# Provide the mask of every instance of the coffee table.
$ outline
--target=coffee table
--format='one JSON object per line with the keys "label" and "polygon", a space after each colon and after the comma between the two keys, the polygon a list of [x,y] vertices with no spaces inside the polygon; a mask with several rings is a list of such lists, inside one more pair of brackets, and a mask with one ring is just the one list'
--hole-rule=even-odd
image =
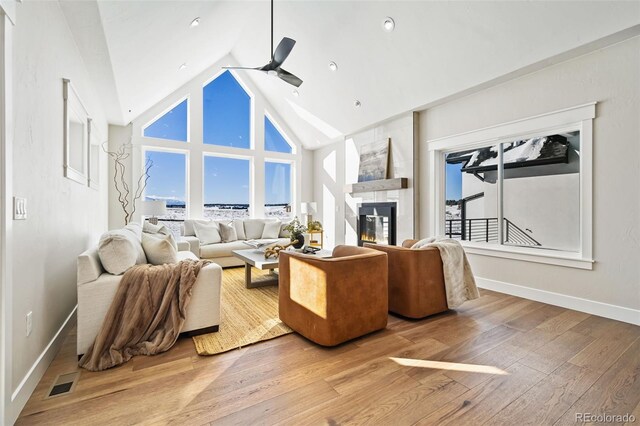
{"label": "coffee table", "polygon": [[[245,284],[246,288],[253,288],[278,284],[278,275],[275,269],[278,268],[279,263],[278,259],[270,258],[265,260],[264,251],[256,249],[244,249],[242,250],[236,250],[232,251],[233,255],[239,258],[245,262]],[[252,280],[252,267],[262,270],[269,270],[270,272],[265,278],[255,281]],[[322,257],[331,257],[332,252],[328,250],[321,250],[313,256]]]}

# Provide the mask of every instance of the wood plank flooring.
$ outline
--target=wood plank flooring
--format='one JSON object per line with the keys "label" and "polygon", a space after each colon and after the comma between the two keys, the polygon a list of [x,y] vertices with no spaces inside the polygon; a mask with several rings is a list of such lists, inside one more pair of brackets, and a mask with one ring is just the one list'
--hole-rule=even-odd
{"label": "wood plank flooring", "polygon": [[[387,329],[333,348],[322,348],[294,334],[211,357],[198,357],[190,338],[181,338],[169,352],[153,357],[136,357],[125,365],[97,374],[77,368],[75,349],[75,331],[70,334],[18,419],[17,424],[90,425],[149,424],[238,425],[336,425],[340,424],[417,425],[453,424],[458,425],[554,425],[575,424],[576,413],[633,414],[640,418],[640,327],[481,289],[481,297],[453,311],[422,320],[408,320],[390,315]],[[44,399],[57,375],[80,370],[80,378],[72,394]],[[490,374],[455,370],[462,365],[497,367],[503,374]],[[438,370],[419,365],[424,360],[451,363]],[[243,268],[225,269],[224,275],[243,274]]]}

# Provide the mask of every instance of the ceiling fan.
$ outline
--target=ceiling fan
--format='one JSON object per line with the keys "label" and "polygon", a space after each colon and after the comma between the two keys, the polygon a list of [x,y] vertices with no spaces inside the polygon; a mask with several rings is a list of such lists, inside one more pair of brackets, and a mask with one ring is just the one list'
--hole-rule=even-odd
{"label": "ceiling fan", "polygon": [[271,60],[265,65],[261,67],[222,67],[226,69],[253,70],[261,71],[278,77],[284,81],[298,88],[303,82],[300,78],[280,67],[288,56],[295,45],[296,41],[285,36],[280,42],[274,52],[273,45],[273,0],[271,0]]}

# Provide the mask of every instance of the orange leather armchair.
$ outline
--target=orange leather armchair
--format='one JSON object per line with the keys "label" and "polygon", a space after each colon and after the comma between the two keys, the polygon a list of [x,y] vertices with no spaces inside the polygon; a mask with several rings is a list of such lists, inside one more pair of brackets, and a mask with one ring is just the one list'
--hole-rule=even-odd
{"label": "orange leather armchair", "polygon": [[349,340],[386,327],[388,314],[387,283],[388,268],[387,263],[387,255],[383,252],[361,247],[337,246],[333,251],[333,258],[324,258],[292,252],[281,251],[279,261],[279,316],[284,323],[308,339],[323,346],[334,346]]}
{"label": "orange leather armchair", "polygon": [[365,247],[371,248],[387,254],[389,263],[388,286],[389,311],[411,318],[421,318],[448,310],[444,282],[442,262],[438,248],[425,248],[417,250],[410,248],[417,240],[405,240],[401,247],[365,243]]}

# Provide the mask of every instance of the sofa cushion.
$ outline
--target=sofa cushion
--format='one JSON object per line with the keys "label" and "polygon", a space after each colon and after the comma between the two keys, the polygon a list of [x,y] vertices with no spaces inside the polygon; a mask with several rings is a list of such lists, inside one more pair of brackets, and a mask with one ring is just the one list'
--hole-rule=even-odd
{"label": "sofa cushion", "polygon": [[205,223],[194,222],[193,226],[194,226],[195,233],[202,245],[219,243],[222,241],[218,227],[218,224],[213,222]]}
{"label": "sofa cushion", "polygon": [[244,224],[244,220],[240,219],[234,219],[232,223],[236,231],[237,239],[240,240],[246,240],[247,238],[245,232]]}
{"label": "sofa cushion", "polygon": [[136,264],[141,264],[148,263],[141,243],[142,228],[138,225],[140,229],[140,237],[137,236],[136,228],[128,225],[125,228],[104,233],[101,237],[98,247],[98,252],[102,265],[106,271],[112,274],[117,275],[124,273],[127,269]]}
{"label": "sofa cushion", "polygon": [[200,247],[200,257],[204,259],[210,259],[222,257],[229,257],[233,256],[232,251],[235,250],[239,250],[250,249],[250,247],[245,244],[241,241],[235,241],[233,242],[225,242],[216,244],[212,244],[204,245]]}
{"label": "sofa cushion", "polygon": [[204,220],[188,219],[186,219],[183,224],[182,231],[182,235],[185,236],[196,236],[194,228],[194,223],[199,223],[204,224],[211,223],[212,221],[208,219]]}
{"label": "sofa cushion", "polygon": [[172,235],[171,231],[164,225],[154,225],[147,221],[144,221],[142,228],[143,233],[157,234],[166,235]]}
{"label": "sofa cushion", "polygon": [[263,239],[270,239],[279,238],[281,227],[281,223],[278,219],[277,221],[266,221],[261,237]]}
{"label": "sofa cushion", "polygon": [[142,238],[142,245],[146,255],[148,262],[154,265],[158,265],[171,263],[175,263],[178,261],[177,252],[177,245],[172,235],[167,235],[143,233]]}
{"label": "sofa cushion", "polygon": [[265,219],[244,219],[244,227],[246,239],[261,239],[262,235],[265,224]]}
{"label": "sofa cushion", "polygon": [[233,224],[229,225],[222,223],[220,225],[220,233],[222,241],[223,242],[230,242],[237,241],[238,239],[235,227]]}

